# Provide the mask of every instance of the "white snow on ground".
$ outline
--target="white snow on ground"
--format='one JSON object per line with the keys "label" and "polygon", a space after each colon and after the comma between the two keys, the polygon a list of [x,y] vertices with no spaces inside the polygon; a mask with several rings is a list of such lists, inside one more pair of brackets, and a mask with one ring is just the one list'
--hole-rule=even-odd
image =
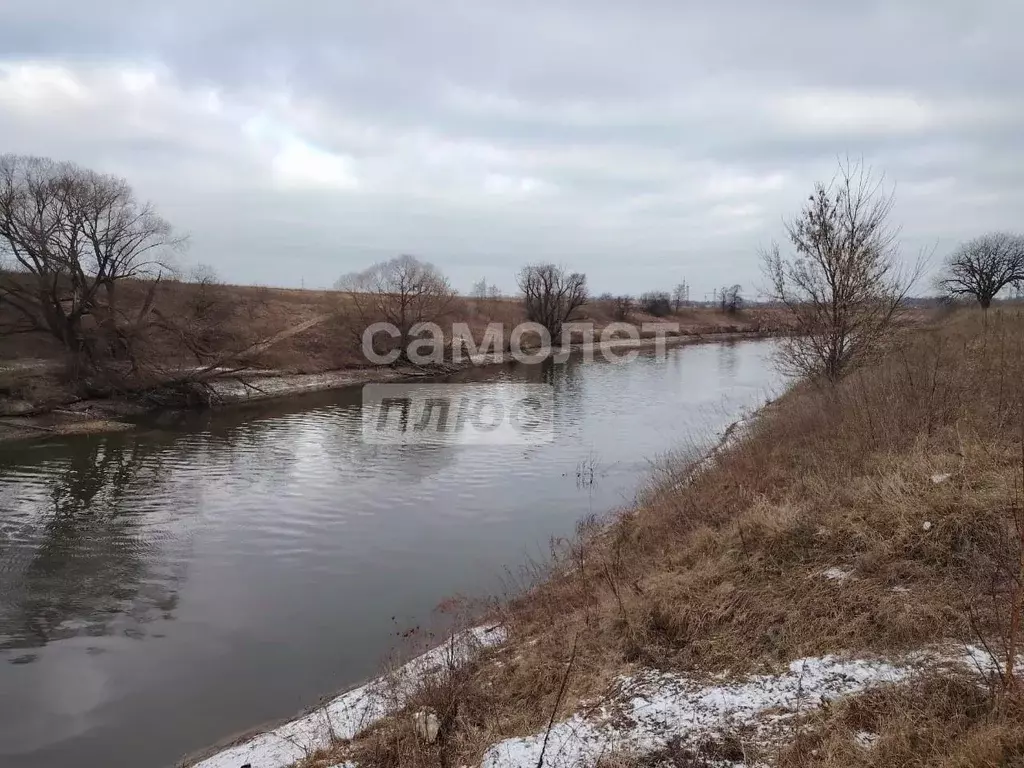
{"label": "white snow on ground", "polygon": [[413,689],[416,682],[431,671],[451,662],[461,663],[478,647],[500,644],[505,638],[505,630],[496,626],[485,626],[468,630],[447,643],[412,660],[393,672],[342,695],[306,715],[216,754],[195,764],[192,768],[241,768],[247,764],[253,768],[286,768],[311,753],[329,746],[333,739],[350,739],[399,705]]}
{"label": "white snow on ground", "polygon": [[[612,751],[647,752],[663,747],[671,736],[693,741],[744,726],[754,728],[758,741],[770,738],[771,732],[791,712],[814,708],[823,702],[863,690],[872,685],[903,680],[911,673],[911,668],[878,662],[827,657],[794,660],[785,674],[753,676],[744,681],[708,686],[678,675],[649,671],[621,680],[613,699],[618,702],[600,708],[600,713],[587,718],[579,714],[552,727],[542,763],[547,768],[574,768],[593,765],[601,755]],[[527,737],[506,740],[492,747],[485,755],[481,768],[516,768],[539,765],[545,734],[541,733]]]}
{"label": "white snow on ground", "polygon": [[831,580],[837,580],[841,581],[846,579],[852,575],[852,571],[843,569],[838,567],[832,567],[821,572],[821,575],[825,578]]}
{"label": "white snow on ground", "polygon": [[[981,647],[958,647],[935,648],[913,654],[900,663],[844,659],[836,656],[810,657],[792,662],[784,673],[710,684],[683,675],[646,670],[619,679],[607,696],[552,728],[544,749],[545,732],[495,743],[485,755],[479,768],[535,768],[543,751],[545,768],[578,768],[594,765],[601,756],[613,751],[644,753],[659,749],[675,736],[694,746],[702,739],[739,731],[743,737],[763,745],[786,738],[788,720],[797,712],[811,710],[839,697],[857,693],[875,685],[902,681],[918,670],[950,665],[986,675],[1000,666]],[[477,627],[454,638],[451,642],[414,659],[391,674],[339,696],[320,709],[202,761],[192,768],[284,768],[339,739],[350,739],[401,704],[423,676],[447,663],[462,663],[475,648],[503,643],[506,634],[500,626]],[[855,736],[862,747],[870,750],[878,736],[865,732]],[[350,762],[334,768],[356,768]]]}
{"label": "white snow on ground", "polygon": [[[643,754],[663,747],[675,736],[694,746],[703,739],[733,732],[764,746],[787,738],[787,721],[797,712],[811,710],[839,697],[857,693],[872,686],[903,681],[919,670],[951,667],[984,675],[1000,669],[1002,662],[975,645],[935,647],[907,656],[902,663],[843,659],[837,656],[811,657],[792,662],[786,672],[779,675],[760,675],[710,686],[678,674],[645,671],[629,677],[622,677],[605,702],[588,707],[589,717],[579,713],[553,727],[544,750],[545,733],[502,741],[488,749],[480,768],[533,768],[539,765],[543,749],[543,768],[580,768],[594,765],[600,756],[614,751]],[[855,738],[864,749],[873,748],[877,735],[861,731]],[[1024,657],[1019,657],[1014,667],[1024,675]]]}
{"label": "white snow on ground", "polygon": [[717,464],[720,454],[737,444],[744,438],[753,425],[759,409],[752,412],[746,413],[739,419],[728,426],[722,434],[718,441],[707,450],[701,459],[696,461],[684,479],[678,483],[676,487],[681,487],[690,483],[695,476],[710,470]]}
{"label": "white snow on ground", "polygon": [[868,731],[857,731],[853,737],[856,744],[863,749],[868,750],[872,749],[880,737],[879,735]]}

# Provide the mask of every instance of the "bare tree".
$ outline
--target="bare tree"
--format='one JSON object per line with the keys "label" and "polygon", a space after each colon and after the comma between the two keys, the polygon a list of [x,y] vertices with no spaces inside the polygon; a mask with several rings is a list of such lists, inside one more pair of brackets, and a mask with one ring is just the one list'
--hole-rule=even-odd
{"label": "bare tree", "polygon": [[194,284],[206,286],[216,285],[222,282],[220,276],[215,268],[209,264],[199,263],[194,266],[189,272],[187,276],[187,281]]}
{"label": "bare tree", "polygon": [[558,343],[564,323],[570,319],[573,312],[586,303],[588,297],[585,274],[576,272],[568,273],[562,267],[551,264],[539,264],[525,266],[516,278],[523,296],[526,313],[528,319],[541,325],[550,333],[552,343]]}
{"label": "bare tree", "polygon": [[501,299],[503,295],[501,289],[496,284],[492,284],[488,286],[487,293],[487,297],[492,300]]}
{"label": "bare tree", "polygon": [[625,295],[620,295],[611,299],[611,304],[613,313],[613,317],[616,322],[629,322],[632,316],[634,308],[634,302],[631,296]]}
{"label": "bare tree", "polygon": [[190,270],[186,281],[195,287],[189,292],[187,302],[191,311],[198,317],[204,318],[210,315],[215,306],[219,303],[221,297],[219,289],[221,281],[215,269],[208,264],[198,264]]}
{"label": "bare tree", "polygon": [[127,349],[131,331],[150,312],[157,283],[153,283],[143,304],[130,315],[118,308],[116,286],[125,279],[159,276],[169,250],[183,244],[184,240],[173,235],[171,226],[147,203],[138,202],[126,180],[45,158],[8,155],[0,156],[0,257],[4,271],[0,275],[0,299],[14,310],[20,322],[12,330],[36,330],[46,332],[58,339],[76,360],[83,355],[94,364],[96,349],[84,330],[83,318],[92,315],[97,325],[110,331]]}
{"label": "bare tree", "polygon": [[1024,236],[1000,232],[983,235],[959,246],[947,260],[946,275],[940,280],[940,284],[947,294],[954,297],[970,296],[977,300],[982,308],[987,309],[995,297],[1008,285],[1019,289],[1024,283]]}
{"label": "bare tree", "polygon": [[472,285],[471,296],[476,299],[486,299],[488,296],[488,284],[486,278],[483,278]]}
{"label": "bare tree", "polygon": [[689,286],[687,282],[683,281],[675,286],[672,293],[673,306],[675,311],[679,312],[681,308],[689,302]]}
{"label": "bare tree", "polygon": [[[336,288],[345,291],[356,314],[364,327],[375,322],[387,322],[398,328],[401,359],[408,359],[407,348],[415,336],[413,330],[418,323],[435,322],[451,308],[455,295],[447,279],[435,266],[410,255],[404,255],[376,264],[361,272],[345,275],[336,284]],[[359,327],[356,334],[361,336],[364,328]]]}
{"label": "bare tree", "polygon": [[876,178],[861,162],[846,161],[828,186],[819,182],[798,217],[785,225],[794,254],[783,257],[778,243],[763,253],[765,274],[769,282],[769,298],[789,308],[795,323],[795,333],[779,341],[778,360],[783,370],[835,382],[870,355],[891,330],[909,290],[921,272],[921,261],[907,274],[900,269],[897,231],[888,224],[894,195],[883,188],[883,178]]}
{"label": "bare tree", "polygon": [[719,293],[719,310],[725,314],[736,314],[741,309],[743,304],[742,291],[742,286],[736,284],[731,286],[722,288]]}

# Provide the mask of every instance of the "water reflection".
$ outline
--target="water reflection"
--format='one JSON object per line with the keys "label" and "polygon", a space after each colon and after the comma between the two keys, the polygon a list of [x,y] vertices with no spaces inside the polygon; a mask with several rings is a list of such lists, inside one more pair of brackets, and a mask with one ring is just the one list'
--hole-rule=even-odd
{"label": "water reflection", "polygon": [[729,341],[717,345],[718,359],[718,368],[720,376],[730,378],[735,375],[739,364],[739,352],[737,342]]}
{"label": "water reflection", "polygon": [[154,451],[146,442],[89,441],[57,465],[44,464],[40,473],[45,483],[24,487],[25,474],[9,461],[0,466],[0,502],[8,512],[0,523],[0,569],[3,600],[0,606],[0,649],[38,647],[54,640],[80,635],[103,635],[118,630],[130,635],[143,631],[138,627],[156,617],[170,618],[176,606],[178,573],[153,574],[152,552],[161,545],[159,532],[142,525],[137,513],[123,509],[125,499],[144,491],[151,494],[159,485],[160,463],[151,461]]}

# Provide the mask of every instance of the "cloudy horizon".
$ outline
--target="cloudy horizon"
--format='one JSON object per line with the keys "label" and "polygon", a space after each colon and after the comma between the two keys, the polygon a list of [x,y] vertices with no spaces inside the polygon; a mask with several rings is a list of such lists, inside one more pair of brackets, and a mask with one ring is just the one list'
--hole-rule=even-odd
{"label": "cloudy horizon", "polygon": [[518,265],[552,260],[587,273],[592,292],[639,293],[689,281],[695,299],[723,284],[740,283],[752,294],[760,282],[758,248],[783,238],[783,219],[796,213],[815,181],[831,178],[838,157],[861,158],[897,187],[894,214],[907,260],[934,250],[933,266],[961,240],[995,229],[1017,230],[1024,205],[1024,98],[1019,81],[1024,4],[1011,0],[836,4],[734,0],[698,6],[662,0],[628,4],[606,0],[515,3],[393,0],[359,3],[188,0],[146,7],[123,0],[5,0],[0,18],[0,151],[48,156],[124,177],[192,242],[185,261],[211,265],[225,282],[327,288],[340,275],[405,252],[436,263],[463,292],[482,277],[510,293]]}

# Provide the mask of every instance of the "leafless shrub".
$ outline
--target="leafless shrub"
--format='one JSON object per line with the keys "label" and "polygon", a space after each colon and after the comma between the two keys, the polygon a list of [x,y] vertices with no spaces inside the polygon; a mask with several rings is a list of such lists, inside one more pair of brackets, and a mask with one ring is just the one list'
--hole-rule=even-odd
{"label": "leafless shrub", "polygon": [[959,246],[947,260],[946,274],[940,281],[940,286],[951,297],[969,296],[974,298],[982,308],[987,309],[998,293],[1008,286],[1018,289],[1024,286],[1024,236],[999,232],[983,235]]}
{"label": "leafless shrub", "polygon": [[523,295],[524,304],[528,320],[539,324],[547,330],[553,343],[557,343],[561,336],[562,327],[572,316],[575,311],[586,303],[588,296],[585,274],[576,272],[568,274],[563,267],[552,264],[539,264],[525,266],[516,278]]}
{"label": "leafless shrub", "polygon": [[785,226],[794,252],[784,257],[777,243],[763,253],[765,273],[769,282],[769,300],[785,305],[792,313],[796,333],[780,341],[777,358],[782,368],[793,373],[835,381],[868,359],[893,327],[908,293],[921,271],[921,262],[907,274],[900,270],[897,231],[889,225],[894,195],[883,188],[883,181],[860,162],[841,163],[837,174],[828,185],[818,183],[799,216]]}
{"label": "leafless shrub", "polygon": [[194,288],[190,291],[187,303],[190,310],[198,318],[203,320],[212,319],[218,314],[218,309],[224,305],[224,295],[220,288],[220,280],[215,269],[209,265],[198,264],[189,272],[188,281]]}
{"label": "leafless shrub", "polygon": [[[987,560],[989,572],[980,596],[987,603],[993,620],[987,630],[979,626],[973,605],[969,606],[969,615],[974,638],[985,652],[995,686],[995,692],[999,694],[1024,694],[1018,675],[1019,655],[1024,647],[1024,410],[1020,410],[1020,444],[1019,473],[1014,483],[1014,489],[1004,511],[1006,526],[997,530],[996,545],[991,547],[991,555]],[[1021,385],[1018,381],[1018,399]]]}

